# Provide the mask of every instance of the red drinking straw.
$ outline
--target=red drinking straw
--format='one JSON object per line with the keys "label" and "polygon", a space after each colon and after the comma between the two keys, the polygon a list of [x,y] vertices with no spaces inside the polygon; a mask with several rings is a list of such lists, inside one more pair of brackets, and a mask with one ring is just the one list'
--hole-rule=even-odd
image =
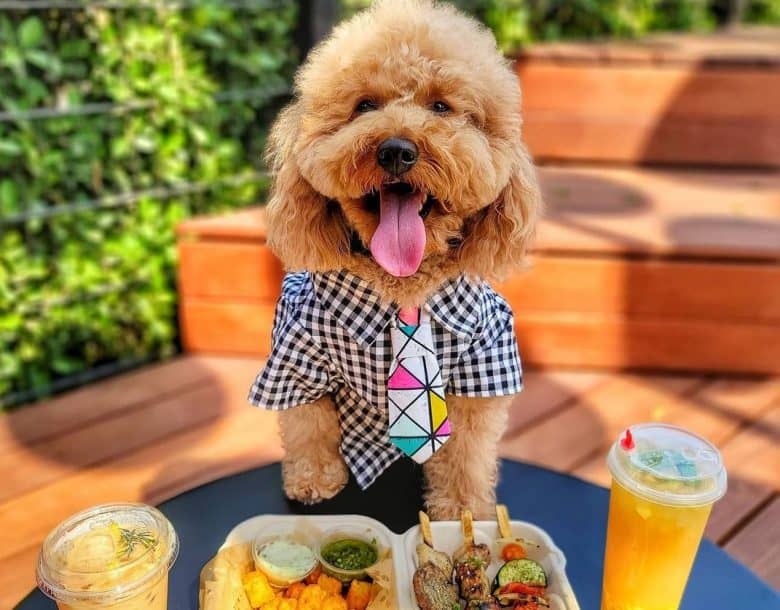
{"label": "red drinking straw", "polygon": [[635,448],[635,443],[631,431],[627,428],[624,436],[620,441],[620,445],[624,450],[629,451]]}

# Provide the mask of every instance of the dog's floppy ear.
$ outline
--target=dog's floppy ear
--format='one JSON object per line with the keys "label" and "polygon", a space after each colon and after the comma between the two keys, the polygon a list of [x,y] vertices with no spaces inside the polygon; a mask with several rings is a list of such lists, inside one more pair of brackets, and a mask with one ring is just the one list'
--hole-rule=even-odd
{"label": "dog's floppy ear", "polygon": [[518,145],[509,180],[495,202],[468,219],[464,227],[463,241],[460,247],[460,262],[463,270],[489,280],[502,280],[512,271],[521,268],[526,251],[535,232],[536,221],[541,208],[541,196],[534,166],[529,154],[523,145]]}
{"label": "dog's floppy ear", "polygon": [[349,232],[338,206],[331,204],[310,185],[301,174],[294,153],[298,133],[301,111],[299,102],[294,102],[283,110],[271,129],[266,157],[274,175],[271,194],[266,210],[268,229],[268,245],[281,260],[287,270],[326,271],[343,267],[350,250]]}

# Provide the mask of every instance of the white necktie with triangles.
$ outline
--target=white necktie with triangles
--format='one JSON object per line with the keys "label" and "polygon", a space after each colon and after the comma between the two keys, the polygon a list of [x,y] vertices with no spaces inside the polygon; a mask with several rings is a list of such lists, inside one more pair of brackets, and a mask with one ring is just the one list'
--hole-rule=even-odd
{"label": "white necktie with triangles", "polygon": [[391,328],[391,338],[393,357],[388,377],[389,434],[391,442],[418,463],[424,462],[449,439],[451,428],[444,396],[444,387],[431,332],[430,317],[426,311],[415,309],[401,309]]}

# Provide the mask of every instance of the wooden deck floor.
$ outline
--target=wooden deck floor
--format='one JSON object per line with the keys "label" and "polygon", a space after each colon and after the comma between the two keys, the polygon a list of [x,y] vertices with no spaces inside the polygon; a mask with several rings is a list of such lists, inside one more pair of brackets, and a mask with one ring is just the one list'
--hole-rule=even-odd
{"label": "wooden deck floor", "polygon": [[[89,505],[107,501],[134,500],[157,503],[204,482],[278,459],[281,453],[273,414],[246,407],[245,393],[261,362],[244,358],[187,356],[98,383],[0,418],[0,609],[13,606],[34,586],[34,563],[42,537],[62,518]],[[609,482],[603,459],[608,445],[625,425],[648,419],[681,424],[714,440],[723,450],[730,475],[730,491],[714,512],[706,534],[775,587],[780,585],[780,377],[747,379],[701,376],[647,375],[561,371],[533,371],[526,374],[526,389],[514,406],[509,429],[501,447],[503,456],[533,462],[602,484]]]}

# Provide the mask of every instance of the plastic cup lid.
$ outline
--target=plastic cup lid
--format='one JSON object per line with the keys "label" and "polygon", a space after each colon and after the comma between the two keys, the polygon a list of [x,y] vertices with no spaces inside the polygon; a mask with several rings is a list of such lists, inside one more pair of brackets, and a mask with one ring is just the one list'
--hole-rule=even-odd
{"label": "plastic cup lid", "polygon": [[116,602],[134,595],[157,582],[163,570],[168,571],[177,557],[179,545],[177,535],[170,522],[155,508],[140,504],[127,503],[100,505],[76,514],[57,526],[45,539],[40,552],[37,568],[37,583],[42,592],[56,601],[69,602]]}
{"label": "plastic cup lid", "polygon": [[725,494],[727,486],[727,476],[720,453],[716,447],[704,439],[681,428],[669,425],[653,423],[646,423],[630,426],[614,444],[608,454],[607,463],[612,474],[619,483],[640,497],[662,504],[678,506],[698,506],[710,504],[719,499]]}

